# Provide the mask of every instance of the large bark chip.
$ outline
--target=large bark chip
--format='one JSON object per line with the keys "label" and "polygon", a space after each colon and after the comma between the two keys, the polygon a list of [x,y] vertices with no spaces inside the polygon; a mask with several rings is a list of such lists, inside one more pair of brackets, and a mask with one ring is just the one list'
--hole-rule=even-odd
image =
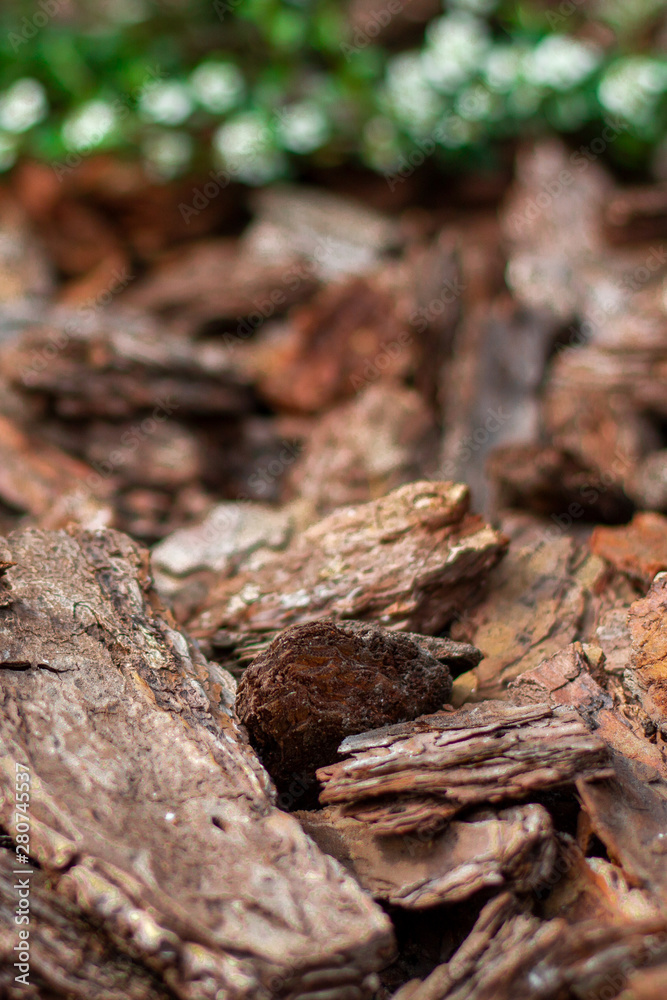
{"label": "large bark chip", "polygon": [[393,940],[387,918],[334,861],[322,855],[293,819],[273,807],[270,782],[228,708],[233,696],[233,679],[203,657],[152,608],[146,554],[123,534],[107,531],[76,534],[27,530],[8,536],[10,600],[0,611],[0,823],[14,836],[18,817],[14,802],[15,761],[31,768],[30,853],[53,878],[58,893],[66,895],[148,966],[182,1000],[291,996],[344,983],[359,989],[390,954]]}

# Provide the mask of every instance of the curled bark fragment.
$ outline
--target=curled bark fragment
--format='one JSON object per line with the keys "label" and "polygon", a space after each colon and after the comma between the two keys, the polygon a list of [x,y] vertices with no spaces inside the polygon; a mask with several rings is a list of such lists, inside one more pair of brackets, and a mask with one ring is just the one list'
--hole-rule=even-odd
{"label": "curled bark fragment", "polygon": [[374,832],[373,824],[342,815],[340,808],[330,807],[320,811],[300,812],[298,816],[306,831],[324,851],[343,863],[375,898],[408,909],[421,909],[444,903],[451,904],[465,900],[481,890],[511,887],[519,893],[538,889],[550,875],[556,855],[551,816],[541,805],[531,803],[498,811],[487,809],[476,811],[462,820],[454,820],[442,831],[423,835],[381,836]]}
{"label": "curled bark fragment", "polygon": [[610,776],[605,743],[589,732],[576,712],[543,704],[522,706],[489,701],[448,714],[428,715],[414,721],[345,739],[338,751],[351,755],[341,762],[318,770],[317,777],[325,785],[319,800],[324,804],[342,803],[344,814],[365,819],[380,834],[400,834],[425,828],[450,819],[469,806],[520,798],[538,790],[573,783],[577,778]]}

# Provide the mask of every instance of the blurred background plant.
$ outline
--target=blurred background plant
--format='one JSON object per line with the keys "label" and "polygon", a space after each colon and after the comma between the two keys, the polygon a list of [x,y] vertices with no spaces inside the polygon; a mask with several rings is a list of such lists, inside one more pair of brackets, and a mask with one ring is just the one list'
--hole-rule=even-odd
{"label": "blurred background plant", "polygon": [[430,154],[445,167],[492,166],[512,138],[549,130],[571,135],[576,141],[600,134],[607,118],[627,125],[606,152],[620,167],[667,177],[667,14],[664,0],[566,0],[510,3],[498,0],[353,0],[346,5],[328,0],[23,0],[3,4],[0,16],[0,168],[7,171],[23,155],[65,165],[91,153],[113,150],[128,156],[140,156],[153,179],[170,179],[193,170],[221,168],[243,183],[258,185],[308,169],[358,163],[379,173],[393,173]]}

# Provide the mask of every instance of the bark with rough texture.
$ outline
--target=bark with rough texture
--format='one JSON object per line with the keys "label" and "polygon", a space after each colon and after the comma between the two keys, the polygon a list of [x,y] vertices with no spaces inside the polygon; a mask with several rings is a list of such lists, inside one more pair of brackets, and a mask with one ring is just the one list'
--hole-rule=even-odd
{"label": "bark with rough texture", "polygon": [[632,639],[633,654],[628,672],[628,681],[636,692],[647,715],[653,724],[661,733],[664,741],[667,735],[667,576],[663,574],[653,583],[646,597],[632,604],[628,617],[628,623]]}
{"label": "bark with rough texture", "polygon": [[1,823],[13,836],[18,817],[14,804],[15,761],[31,768],[30,853],[50,876],[58,894],[73,900],[82,915],[98,921],[182,1000],[266,998],[273,994],[295,997],[345,983],[359,992],[391,953],[392,937],[388,919],[335,862],[321,854],[293,819],[273,808],[271,783],[242,734],[230,707],[234,694],[234,679],[204,657],[153,608],[146,552],[121,533],[107,531],[72,534],[25,530],[3,540],[12,560],[3,575],[9,586],[0,613],[0,753]]}
{"label": "bark with rough texture", "polygon": [[17,954],[17,926],[14,921],[17,902],[16,883],[22,876],[16,873],[18,866],[13,853],[0,849],[0,994],[7,1000],[54,1000],[65,995],[70,1000],[172,1000],[175,995],[138,959],[124,952],[99,928],[93,926],[80,909],[54,892],[49,885],[49,875],[36,869],[30,877],[29,984],[15,982]]}
{"label": "bark with rough texture", "polygon": [[550,708],[548,704],[521,706],[489,701],[452,712],[423,717],[414,721],[347,738],[339,747],[339,753],[351,755],[341,762],[319,770],[316,775],[325,787],[319,798],[323,804],[343,804],[343,813],[372,822],[375,833],[401,834],[446,821],[470,806],[520,798],[543,789],[572,783],[578,779],[610,776],[605,743],[589,732],[577,713],[563,708]]}
{"label": "bark with rough texture", "polygon": [[435,417],[417,391],[403,386],[398,379],[369,383],[352,399],[332,408],[317,421],[308,437],[303,454],[288,475],[288,488],[290,493],[303,499],[322,517],[343,505],[369,501],[421,476],[426,467],[435,465]]}
{"label": "bark with rough texture", "polygon": [[639,765],[646,778],[655,781],[660,777],[667,787],[667,754],[661,744],[646,739],[647,714],[640,712],[623,685],[607,672],[604,655],[599,648],[577,642],[572,644],[546,660],[533,670],[527,671],[509,685],[508,696],[517,704],[545,703],[576,709],[589,728],[605,741],[611,748]]}
{"label": "bark with rough texture", "polygon": [[259,571],[246,570],[212,588],[198,613],[187,623],[192,634],[222,649],[236,649],[236,656],[247,656],[257,641],[268,638],[289,625],[322,620],[362,619],[400,630],[437,634],[477,594],[489,569],[497,563],[506,549],[505,537],[468,512],[469,492],[462,484],[423,481],[407,485],[378,500],[358,506],[342,508],[306,530],[285,551],[266,561]]}
{"label": "bark with rough texture", "polygon": [[374,897],[407,909],[421,909],[444,903],[451,904],[466,900],[481,890],[511,888],[520,893],[538,889],[550,875],[556,854],[552,823],[549,813],[540,805],[531,803],[495,812],[491,809],[478,810],[461,821],[453,820],[444,831],[429,836],[382,837],[374,833],[372,824],[342,815],[339,808],[331,807],[318,811],[301,812],[297,815],[306,831],[324,851],[339,860]]}
{"label": "bark with rough texture", "polygon": [[422,982],[412,980],[397,991],[392,1000],[559,1000],[565,996],[589,997],[616,996],[627,980],[628,972],[648,961],[664,960],[667,955],[667,937],[662,920],[649,920],[633,923],[601,926],[596,920],[570,926],[562,918],[541,922],[506,892],[485,905],[470,935],[449,962],[439,966]]}
{"label": "bark with rough texture", "polygon": [[86,528],[109,526],[113,517],[110,501],[111,490],[89,466],[56,447],[28,434],[16,423],[0,414],[0,501],[12,509],[32,515],[46,528],[64,527],[72,519]]}
{"label": "bark with rough texture", "polygon": [[629,524],[614,528],[600,526],[595,529],[591,538],[591,549],[617,569],[637,581],[639,586],[648,587],[657,573],[667,569],[667,518],[655,512],[643,512],[637,514]]}
{"label": "bark with rough texture", "polygon": [[[197,414],[244,413],[250,409],[251,398],[247,382],[223,348],[188,342],[176,336],[161,336],[150,323],[117,319],[113,322],[96,319],[92,325],[74,313],[71,323],[66,316],[58,323],[37,324],[26,329],[14,343],[6,347],[0,356],[0,373],[12,384],[26,391],[39,392],[51,399],[57,415],[67,418],[97,416],[119,419],[133,416],[136,411],[160,409],[160,418],[177,412],[179,417],[188,412]],[[53,344],[60,345],[52,358]]]}
{"label": "bark with rough texture", "polygon": [[542,537],[529,527],[516,533],[505,559],[489,574],[487,591],[483,599],[452,628],[453,637],[474,643],[482,650],[483,660],[470,675],[459,679],[454,691],[460,690],[460,699],[471,695],[477,699],[502,697],[510,682],[579,637],[591,598],[590,590],[603,578],[604,564],[570,538],[564,536],[553,539]]}
{"label": "bark with rough texture", "polygon": [[602,782],[578,782],[577,786],[590,828],[604,844],[610,857],[621,865],[632,884],[649,889],[667,915],[667,867],[664,862],[667,855],[667,784],[643,765],[612,751],[613,776]]}

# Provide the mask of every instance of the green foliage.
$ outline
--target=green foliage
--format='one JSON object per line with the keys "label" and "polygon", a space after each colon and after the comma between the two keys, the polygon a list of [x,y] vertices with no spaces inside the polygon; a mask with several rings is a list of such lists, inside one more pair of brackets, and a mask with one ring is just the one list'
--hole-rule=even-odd
{"label": "green foliage", "polygon": [[22,153],[67,165],[92,152],[111,148],[142,158],[153,175],[168,178],[195,168],[221,168],[248,184],[260,184],[294,172],[304,160],[324,166],[357,161],[380,172],[393,173],[430,154],[446,164],[492,162],[500,143],[514,136],[548,130],[585,136],[598,135],[609,117],[626,125],[608,152],[620,162],[639,167],[664,154],[667,119],[667,60],[651,42],[665,13],[662,0],[637,0],[630,5],[619,0],[573,0],[509,3],[502,0],[449,0],[412,48],[379,44],[377,27],[387,26],[409,0],[387,0],[366,31],[350,26],[343,7],[331,0],[82,0],[76,5],[58,0],[23,0],[1,6],[0,18],[0,169],[8,169]]}

